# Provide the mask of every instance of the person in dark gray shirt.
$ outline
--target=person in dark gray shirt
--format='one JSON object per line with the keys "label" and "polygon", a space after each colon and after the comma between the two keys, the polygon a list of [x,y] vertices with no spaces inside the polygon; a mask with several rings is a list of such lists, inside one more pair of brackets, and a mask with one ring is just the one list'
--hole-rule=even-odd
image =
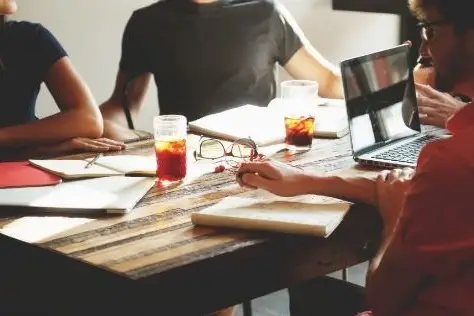
{"label": "person in dark gray shirt", "polygon": [[275,67],[277,63],[285,68],[291,76],[297,79],[316,80],[320,85],[320,96],[334,98],[343,98],[341,80],[337,70],[312,47],[292,18],[282,5],[271,0],[162,0],[134,12],[126,25],[122,42],[122,54],[113,95],[100,107],[105,121],[105,136],[120,140],[126,140],[137,136],[127,127],[127,121],[123,111],[124,105],[131,110],[132,118],[137,117],[152,74],[158,90],[160,114],[183,114],[189,121],[248,103],[265,107],[276,94]]}

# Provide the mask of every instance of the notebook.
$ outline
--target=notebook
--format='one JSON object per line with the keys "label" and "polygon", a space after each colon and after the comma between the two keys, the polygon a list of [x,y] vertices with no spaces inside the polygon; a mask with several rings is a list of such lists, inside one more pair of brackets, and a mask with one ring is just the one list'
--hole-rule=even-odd
{"label": "notebook", "polygon": [[135,207],[135,206],[146,194],[155,183],[154,179],[146,177],[135,177],[113,176],[67,182],[52,186],[21,188],[13,188],[0,190],[0,206],[19,207],[30,209],[39,209],[45,211],[73,213],[86,213],[89,211],[97,211],[120,214],[126,213]]}
{"label": "notebook", "polygon": [[0,189],[8,188],[21,187],[43,186],[59,184],[62,181],[60,177],[38,169],[30,165],[28,161],[22,161],[20,162],[8,162],[0,163]]}
{"label": "notebook", "polygon": [[229,227],[256,230],[264,230],[285,233],[328,237],[336,228],[340,224],[350,207],[350,203],[332,199],[321,199],[321,197],[309,196],[302,196],[294,198],[256,199],[258,198],[236,197],[225,197],[221,202],[203,210],[193,213],[191,217],[192,221],[195,225],[202,225],[222,227]]}
{"label": "notebook", "polygon": [[[191,131],[213,137],[225,139],[232,141],[241,138],[251,138],[260,146],[270,145],[283,142],[285,138],[284,118],[282,114],[267,107],[261,107],[249,104],[218,113],[209,115],[194,121],[189,122],[188,126]],[[344,136],[348,131],[346,112],[344,106],[333,106],[334,103],[343,101],[333,101],[325,98],[324,104],[314,107],[315,123],[315,136],[320,137],[338,138]]]}
{"label": "notebook", "polygon": [[120,175],[156,176],[156,159],[154,155],[147,156],[129,155],[115,155],[113,156],[104,156],[97,159],[95,163],[88,168],[84,168],[92,158],[81,160],[29,160],[30,164],[44,170],[48,171],[65,179],[74,179]]}

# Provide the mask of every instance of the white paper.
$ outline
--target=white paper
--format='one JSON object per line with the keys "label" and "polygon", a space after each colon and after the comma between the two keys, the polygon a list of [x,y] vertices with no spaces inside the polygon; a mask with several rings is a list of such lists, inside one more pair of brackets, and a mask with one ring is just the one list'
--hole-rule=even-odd
{"label": "white paper", "polygon": [[0,190],[0,205],[5,206],[16,206],[55,209],[55,208],[62,209],[67,212],[67,209],[103,210],[109,212],[117,212],[122,213],[127,211],[134,207],[137,202],[143,197],[154,184],[156,180],[145,177],[134,177],[113,176],[83,180],[64,182],[56,186],[3,189]]}

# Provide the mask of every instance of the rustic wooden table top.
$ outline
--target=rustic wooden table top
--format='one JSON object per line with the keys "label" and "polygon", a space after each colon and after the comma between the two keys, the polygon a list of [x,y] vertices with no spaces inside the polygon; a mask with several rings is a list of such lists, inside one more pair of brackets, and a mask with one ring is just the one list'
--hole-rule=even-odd
{"label": "rustic wooden table top", "polygon": [[[380,224],[377,212],[365,205],[355,205],[339,228],[327,239],[201,227],[194,227],[190,220],[190,214],[214,203],[227,196],[242,194],[249,190],[238,187],[233,172],[227,171],[223,173],[207,173],[189,179],[183,184],[165,188],[157,185],[146,195],[135,209],[125,216],[93,218],[50,216],[31,216],[0,218],[0,233],[40,247],[89,264],[142,284],[154,291],[161,300],[155,304],[174,310],[178,316],[193,312],[207,312],[279,289],[365,261],[371,256],[378,240]],[[308,171],[331,172],[354,172],[372,176],[374,171],[356,169],[350,151],[348,136],[338,140],[315,139],[311,151],[292,156],[278,154],[273,159],[283,159]],[[124,154],[153,155],[153,141],[143,141],[129,145]],[[191,148],[196,144],[196,137],[191,135],[189,141]]]}

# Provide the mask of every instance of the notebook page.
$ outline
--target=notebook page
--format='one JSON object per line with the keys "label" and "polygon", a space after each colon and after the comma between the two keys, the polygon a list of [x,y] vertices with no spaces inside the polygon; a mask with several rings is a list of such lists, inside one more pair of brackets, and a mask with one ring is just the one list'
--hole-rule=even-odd
{"label": "notebook page", "polygon": [[92,165],[88,168],[84,168],[88,162],[84,160],[29,160],[30,164],[40,168],[51,172],[64,178],[69,179],[92,177],[108,176],[119,175],[123,173],[95,164]]}
{"label": "notebook page", "polygon": [[251,137],[260,146],[281,142],[285,139],[285,131],[283,118],[266,107],[262,107],[251,105],[245,105],[233,109],[210,115],[189,123],[190,129],[211,136],[220,137],[231,140]]}
{"label": "notebook page", "polygon": [[17,206],[52,209],[62,209],[65,213],[68,209],[103,210],[113,213],[123,213],[133,208],[138,201],[142,198],[155,183],[154,179],[138,177],[110,176],[112,177],[106,177],[66,182],[53,187],[39,187],[17,188],[0,190],[0,205],[7,206]]}
{"label": "notebook page", "polygon": [[[156,175],[157,164],[155,155],[144,156],[132,155],[114,155],[112,156],[103,156],[97,159],[95,164],[111,169],[124,174],[140,174],[154,176]],[[89,162],[92,158],[86,160]]]}
{"label": "notebook page", "polygon": [[348,131],[348,127],[347,114],[345,108],[338,107],[334,106],[317,106],[314,111],[315,123],[315,136],[328,137],[340,137],[345,135]]}

